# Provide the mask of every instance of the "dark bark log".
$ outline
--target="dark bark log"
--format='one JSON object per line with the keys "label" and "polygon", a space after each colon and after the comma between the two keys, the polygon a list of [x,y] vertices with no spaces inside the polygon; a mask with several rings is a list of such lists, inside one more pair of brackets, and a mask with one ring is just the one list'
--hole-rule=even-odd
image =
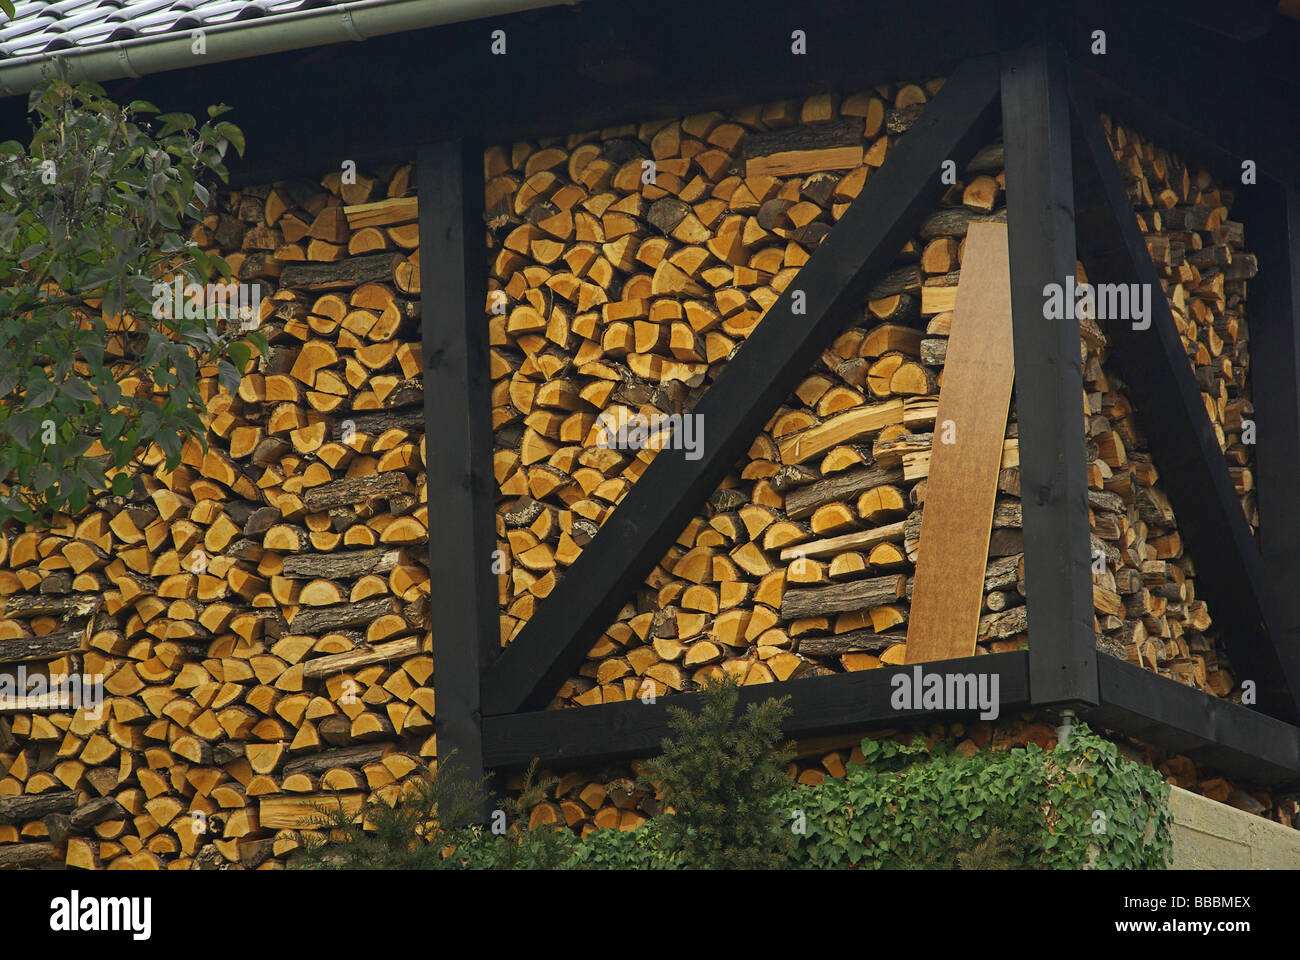
{"label": "dark bark log", "polygon": [[744,160],[782,152],[819,150],[836,147],[862,145],[863,125],[861,121],[840,120],[831,122],[799,125],[769,132],[746,134],[742,146]]}
{"label": "dark bark log", "polygon": [[871,487],[903,480],[902,467],[873,467],[846,471],[789,492],[785,498],[785,510],[790,519],[800,519],[810,516],[821,506],[834,501],[844,501],[857,496]]}
{"label": "dark bark log", "polygon": [[85,830],[103,821],[118,818],[124,819],[128,816],[127,812],[115,798],[105,796],[87,801],[74,809],[71,814],[70,821],[72,828],[79,831]]}
{"label": "dark bark log", "polygon": [[322,773],[334,767],[359,767],[382,759],[387,748],[384,744],[356,746],[324,751],[286,764],[283,769],[283,776],[287,777],[297,773],[312,774]]}
{"label": "dark bark log", "polygon": [[85,633],[85,627],[73,630],[59,631],[39,637],[21,638],[0,641],[0,663],[14,663],[27,661],[50,660],[79,650]]}
{"label": "dark bark log", "polygon": [[397,611],[397,603],[392,597],[377,597],[359,603],[299,611],[290,625],[295,633],[313,635],[344,627],[365,625],[385,614]]}
{"label": "dark bark log", "polygon": [[317,578],[351,580],[369,574],[381,574],[391,572],[406,556],[401,548],[377,548],[363,551],[347,551],[331,554],[302,554],[284,557],[282,576],[293,579],[308,579]]}
{"label": "dark bark log", "polygon": [[0,870],[17,869],[29,869],[59,862],[54,844],[46,842],[0,845]]}
{"label": "dark bark log", "polygon": [[3,610],[5,617],[29,617],[45,615],[67,616],[86,616],[96,609],[103,600],[100,596],[93,594],[74,594],[66,596],[46,596],[26,594],[7,598]]}
{"label": "dark bark log", "polygon": [[18,824],[38,819],[52,813],[69,813],[76,807],[76,792],[69,790],[63,790],[29,795],[22,795],[0,798],[0,824]]}
{"label": "dark bark log", "polygon": [[861,610],[895,601],[903,596],[906,584],[906,577],[902,575],[892,575],[824,587],[786,590],[783,597],[780,612],[782,619],[787,620]]}
{"label": "dark bark log", "polygon": [[808,656],[836,656],[848,653],[862,652],[877,653],[897,643],[906,641],[906,632],[882,633],[878,634],[869,630],[857,630],[834,636],[806,636],[799,638],[798,653]]}
{"label": "dark bark log", "polygon": [[400,254],[383,253],[346,259],[331,263],[293,263],[285,267],[280,277],[281,287],[305,287],[312,290],[342,289],[351,288],[366,282],[391,280],[396,266],[403,258]]}
{"label": "dark bark log", "polygon": [[304,491],[302,498],[307,509],[316,512],[397,495],[416,493],[415,489],[406,475],[395,470],[368,476],[337,480]]}

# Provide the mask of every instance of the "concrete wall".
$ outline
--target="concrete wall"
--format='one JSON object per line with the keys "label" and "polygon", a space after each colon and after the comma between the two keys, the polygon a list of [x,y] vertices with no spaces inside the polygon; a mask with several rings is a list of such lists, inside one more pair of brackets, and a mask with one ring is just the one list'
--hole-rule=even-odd
{"label": "concrete wall", "polygon": [[1170,803],[1174,816],[1172,869],[1218,870],[1223,869],[1300,869],[1300,832],[1263,818],[1173,786]]}

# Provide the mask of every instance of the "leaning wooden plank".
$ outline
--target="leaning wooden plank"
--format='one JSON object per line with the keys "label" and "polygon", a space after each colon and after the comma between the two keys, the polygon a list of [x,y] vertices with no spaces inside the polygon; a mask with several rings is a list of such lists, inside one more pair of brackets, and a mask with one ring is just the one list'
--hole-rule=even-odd
{"label": "leaning wooden plank", "polygon": [[1014,372],[1007,234],[1004,224],[972,224],[967,239],[936,421],[941,438],[951,429],[953,443],[940,442],[932,451],[913,597],[909,618],[906,663],[913,663],[972,656],[975,649],[994,506]]}
{"label": "leaning wooden plank", "polygon": [[483,678],[481,713],[485,716],[545,706],[700,507],[752,443],[753,439],[860,305],[872,282],[885,271],[947,189],[939,175],[945,160],[952,159],[960,166],[991,138],[997,112],[997,71],[992,59],[979,58],[961,64],[863,188],[835,226],[719,374],[692,411],[707,428],[698,459],[686,459],[679,450],[658,454],[599,531]]}

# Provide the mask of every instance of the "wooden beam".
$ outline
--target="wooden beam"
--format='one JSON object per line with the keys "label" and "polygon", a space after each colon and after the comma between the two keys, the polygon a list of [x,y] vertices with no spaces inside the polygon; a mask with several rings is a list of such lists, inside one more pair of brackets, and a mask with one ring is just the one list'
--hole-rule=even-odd
{"label": "wooden beam", "polygon": [[1149,328],[1134,330],[1132,324],[1119,322],[1108,325],[1113,357],[1143,423],[1165,488],[1178,518],[1180,534],[1197,566],[1197,591],[1207,602],[1238,679],[1255,682],[1260,710],[1291,723],[1300,718],[1300,650],[1283,642],[1285,621],[1245,518],[1177,330],[1091,98],[1082,85],[1073,82],[1076,188],[1075,196],[1080,254],[1093,282],[1147,284],[1152,295]]}
{"label": "wooden beam", "polygon": [[[546,764],[606,761],[656,753],[665,737],[671,736],[669,706],[698,710],[702,699],[697,693],[658,697],[655,703],[629,702],[562,710],[548,710],[483,718],[485,761],[489,767],[521,767],[536,759]],[[896,726],[909,721],[931,722],[973,717],[971,711],[899,710],[892,705],[894,675],[914,676],[915,666],[839,674],[744,687],[740,693],[740,706],[787,694],[792,712],[781,728],[792,739]],[[997,676],[999,715],[1004,716],[1027,707],[1029,698],[1027,656],[1022,650],[924,665],[924,673],[971,674]]]}
{"label": "wooden beam", "polygon": [[1279,642],[1293,649],[1300,648],[1300,592],[1293,587],[1300,582],[1300,500],[1295,494],[1297,472],[1300,468],[1300,190],[1263,177],[1254,185],[1239,185],[1232,216],[1246,224],[1247,243],[1258,259],[1258,275],[1248,282],[1247,316],[1251,343],[1251,378],[1256,420],[1255,481],[1260,519],[1259,546],[1265,567],[1285,608]]}
{"label": "wooden beam", "polygon": [[[1276,118],[1300,116],[1300,90],[1296,87],[1300,33],[1280,19],[1266,37],[1248,44],[1230,41],[1182,18],[1178,10],[1165,5],[1133,3],[1128,0],[1088,0],[1086,12],[1077,13],[1071,49],[1074,61],[1104,107],[1121,111],[1126,121],[1138,125],[1149,137],[1158,135],[1164,148],[1193,155],[1218,176],[1227,176],[1243,157],[1256,160],[1260,171],[1292,184],[1300,183],[1300,125],[1276,123]],[[1094,30],[1104,30],[1108,42],[1105,56],[1091,53]],[[1225,22],[1238,14],[1238,9],[1218,6]],[[1199,69],[1192,65],[1212,61],[1219,65],[1215,70]]]}
{"label": "wooden beam", "polygon": [[460,140],[422,147],[417,162],[423,339],[422,343],[429,523],[428,549],[431,595],[440,760],[455,752],[452,763],[470,783],[483,776],[479,691],[482,666],[499,644],[497,582],[492,567],[495,479],[491,463],[490,386],[485,308],[487,271],[482,219],[482,147]]}
{"label": "wooden beam", "polygon": [[1121,733],[1168,752],[1183,754],[1225,776],[1238,777],[1251,783],[1272,787],[1300,786],[1300,728],[1114,658],[1105,655],[1099,659],[1101,705],[1080,711],[1080,716],[1096,729]]}
{"label": "wooden beam", "polygon": [[[544,706],[635,589],[742,454],[772,412],[788,396],[822,350],[861,303],[873,278],[889,265],[938,200],[944,187],[939,177],[943,161],[953,158],[960,166],[992,135],[997,83],[996,63],[984,58],[960,65],[842,218],[692,411],[704,426],[702,457],[691,461],[671,450],[657,456],[555,589],[491,669],[484,688],[484,713],[494,714]],[[797,293],[804,309],[791,309]]]}
{"label": "wooden beam", "polygon": [[[1007,227],[999,223],[971,223],[967,236],[935,425],[936,444],[932,450],[920,536],[923,547],[918,558],[907,632],[907,664],[975,655],[992,521],[1014,374]],[[951,429],[953,443],[942,442]]]}
{"label": "wooden beam", "polygon": [[1075,274],[1074,208],[1068,101],[1063,54],[1057,47],[1039,44],[1006,56],[1002,68],[1002,95],[1018,425],[1032,690],[1034,704],[1096,704],[1097,684],[1082,397],[1083,386],[1078,321],[1045,319],[1044,286],[1063,283]]}

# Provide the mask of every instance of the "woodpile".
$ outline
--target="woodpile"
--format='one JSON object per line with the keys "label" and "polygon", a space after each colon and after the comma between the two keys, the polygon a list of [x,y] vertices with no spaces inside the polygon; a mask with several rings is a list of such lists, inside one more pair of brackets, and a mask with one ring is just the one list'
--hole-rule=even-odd
{"label": "woodpile", "polygon": [[[1094,600],[1099,649],[1222,697],[1234,696],[1236,683],[1216,637],[1209,630],[1212,620],[1204,602],[1195,598],[1193,561],[1185,555],[1172,508],[1159,487],[1157,470],[1148,453],[1139,412],[1135,412],[1121,381],[1105,363],[1107,342],[1103,324],[1085,319],[1080,325],[1086,394],[1086,428],[1094,557],[1104,552],[1106,573],[1094,573]],[[1253,438],[1243,442],[1243,424],[1254,416],[1249,387],[1249,338],[1245,315],[1246,281],[1257,273],[1256,257],[1245,251],[1244,224],[1228,219],[1234,192],[1123,126],[1103,116],[1103,124],[1121,170],[1208,413],[1252,530],[1259,528],[1253,485]]]}
{"label": "woodpile", "polygon": [[[1172,505],[1161,490],[1138,413],[1131,405],[1123,382],[1106,366],[1108,339],[1099,321],[1086,318],[1080,320],[1085,393],[1085,429],[1093,558],[1093,593],[1098,647],[1107,653],[1219,696],[1230,695],[1235,684],[1217,640],[1209,632],[1212,621],[1205,602],[1196,598],[1194,565],[1183,549]],[[1078,268],[1078,282],[1087,282],[1081,264]]]}
{"label": "woodpile", "polygon": [[1259,522],[1254,491],[1254,439],[1243,439],[1243,421],[1253,421],[1248,328],[1245,315],[1246,282],[1258,272],[1257,258],[1245,249],[1244,224],[1228,218],[1236,193],[1203,171],[1195,169],[1123,125],[1103,115],[1102,122],[1124,180],[1202,394],[1202,398],[1252,530],[1257,531]]}
{"label": "woodpile", "polygon": [[[587,662],[561,689],[555,704],[591,705],[689,689],[720,670],[751,684],[904,662],[909,608],[937,405],[966,228],[974,218],[1003,219],[1001,145],[983,149],[874,288],[860,311],[768,423],[748,452],[590,652]],[[1025,644],[1024,580],[1015,417],[1007,426],[979,632],[981,653],[1018,649]],[[803,179],[804,186],[834,171],[821,171]]]}
{"label": "woodpile", "polygon": [[[648,417],[686,413],[788,284],[941,85],[935,81],[879,88],[843,98],[825,95],[722,113],[710,113],[492,148],[484,156],[491,265],[487,308],[491,339],[499,547],[505,560],[500,582],[502,644],[517,633],[647,466],[660,444],[651,440],[638,450],[610,442],[620,427]],[[732,587],[765,565],[757,542],[725,561],[735,570],[676,579],[694,587],[664,640],[702,638],[714,616],[728,610],[718,640],[734,639],[746,597]],[[861,358],[862,372],[822,397],[819,421],[865,401],[865,367],[874,364],[876,397],[892,396],[890,379],[910,396],[934,392],[931,370],[884,342],[881,357]],[[646,671],[664,687],[679,688],[684,651],[655,657],[643,621],[607,641],[622,649],[635,633],[642,669],[609,664],[600,682],[611,700],[626,697]],[[898,326],[919,317],[921,246],[911,251],[911,269],[891,278],[878,296]],[[718,660],[702,644],[685,666],[696,667]],[[781,462],[774,446],[759,458],[774,467]],[[832,423],[816,441],[837,446]],[[794,434],[792,422],[779,435]]]}
{"label": "woodpile", "polygon": [[7,529],[0,539],[0,673],[101,676],[103,709],[70,709],[66,696],[10,703],[0,710],[0,866],[55,862],[81,868],[273,867],[302,842],[298,829],[336,789],[351,808],[375,793],[388,794],[436,757],[429,604],[416,208],[410,164],[316,182],[291,181],[229,194],[193,234],[200,246],[224,253],[241,282],[262,284],[261,329],[270,351],[251,363],[235,396],[218,385],[215,369],[203,370],[208,450],[189,442],[171,473],[156,443],[141,451],[129,497],[100,496],[83,513],[46,531]]}
{"label": "woodpile", "polygon": [[[348,810],[436,765],[415,184],[411,165],[248,188],[222,197],[193,239],[226,255],[240,282],[262,284],[260,327],[270,344],[232,396],[204,369],[208,449],[187,443],[173,472],[156,443],[141,451],[129,497],[104,496],[51,530],[0,530],[0,675],[102,676],[105,700],[97,715],[58,691],[0,706],[0,868],[64,863],[75,868],[277,868],[301,843],[304,820],[337,791]],[[485,152],[492,395],[502,644],[518,633],[662,445],[617,450],[608,433],[638,417],[688,413],[939,88],[932,80],[493,147]],[[902,663],[951,316],[969,222],[1005,218],[1001,144],[982,149],[828,348],[558,693],[552,706],[590,705],[679,692],[722,670],[750,684]],[[1235,683],[1221,654],[1123,384],[1106,368],[1105,330],[1083,323],[1092,535],[1107,569],[1094,577],[1099,647],[1171,677],[1229,696]],[[1248,516],[1253,521],[1247,338],[1242,306],[1255,259],[1242,251],[1242,227],[1226,218],[1232,195],[1120,126],[1107,125]],[[1003,445],[976,652],[1016,650],[1028,643],[1015,405]],[[529,823],[630,830],[658,811],[656,800],[625,770],[563,774]],[[806,743],[790,774],[803,783],[841,774],[854,749],[847,743]],[[973,724],[958,749],[1048,740],[1051,728],[1028,722],[1007,735]]]}

